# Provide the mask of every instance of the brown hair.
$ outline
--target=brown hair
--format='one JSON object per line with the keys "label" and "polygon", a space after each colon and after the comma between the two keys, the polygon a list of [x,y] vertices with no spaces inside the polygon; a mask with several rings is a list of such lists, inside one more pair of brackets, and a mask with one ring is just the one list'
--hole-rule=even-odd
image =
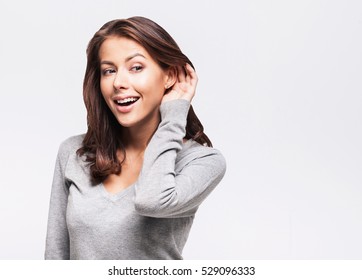
{"label": "brown hair", "polygon": [[[120,174],[122,162],[117,158],[117,151],[120,150],[125,157],[125,151],[119,136],[122,128],[108,107],[102,96],[100,88],[100,69],[99,50],[103,42],[108,38],[112,36],[124,37],[133,40],[143,46],[160,67],[165,70],[173,67],[184,66],[187,62],[193,67],[192,63],[181,51],[177,44],[169,34],[160,26],[154,22],[144,17],[133,17],[131,18],[111,21],[102,26],[89,42],[87,50],[87,63],[83,85],[83,96],[87,112],[87,121],[88,129],[83,141],[82,146],[76,153],[80,156],[86,155],[86,160],[90,165],[91,176],[94,183],[102,182],[109,174]],[[203,145],[212,146],[211,142],[207,136],[203,131],[203,127],[196,115],[191,105],[187,116],[186,133],[185,138],[193,140]]]}

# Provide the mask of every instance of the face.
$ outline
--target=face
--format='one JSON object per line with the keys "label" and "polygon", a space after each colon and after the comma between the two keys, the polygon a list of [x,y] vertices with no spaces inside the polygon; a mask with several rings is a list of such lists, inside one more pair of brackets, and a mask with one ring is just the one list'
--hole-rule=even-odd
{"label": "face", "polygon": [[171,77],[168,72],[163,70],[142,46],[132,40],[121,37],[110,37],[103,42],[99,51],[99,55],[101,64],[101,74],[100,85],[102,94],[108,106],[120,124],[124,127],[132,127],[148,125],[152,122],[159,124],[159,109],[165,90],[165,86],[169,84]]}

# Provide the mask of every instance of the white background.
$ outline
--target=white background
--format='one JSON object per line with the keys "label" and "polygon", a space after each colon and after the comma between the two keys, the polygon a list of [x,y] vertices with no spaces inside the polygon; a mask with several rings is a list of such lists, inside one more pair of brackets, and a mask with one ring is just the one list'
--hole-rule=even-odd
{"label": "white background", "polygon": [[161,25],[171,34],[195,65],[200,79],[194,106],[216,148],[222,151],[229,166],[223,181],[200,208],[184,251],[185,259],[362,259],[362,134],[361,130],[362,106],[362,2],[358,0],[330,1],[315,0],[291,1],[263,1],[259,0],[237,1],[149,1],[145,0],[83,1],[6,1],[0,0],[0,125],[1,129],[0,148],[0,259],[43,259],[50,190],[56,154],[60,142],[72,135],[84,133],[86,129],[86,114],[82,98],[82,83],[85,67],[85,49],[92,36],[106,21],[138,15],[149,17]]}

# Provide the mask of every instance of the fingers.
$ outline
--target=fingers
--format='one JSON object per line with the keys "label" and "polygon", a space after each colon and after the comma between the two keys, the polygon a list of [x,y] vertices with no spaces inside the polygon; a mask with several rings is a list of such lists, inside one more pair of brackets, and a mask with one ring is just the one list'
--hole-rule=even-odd
{"label": "fingers", "polygon": [[178,67],[178,81],[180,82],[184,82],[186,81],[186,77],[185,72],[183,68],[184,67]]}
{"label": "fingers", "polygon": [[176,99],[185,99],[191,102],[195,94],[196,87],[198,79],[197,75],[195,71],[190,64],[186,64],[182,68],[181,66],[177,67],[177,80],[172,87],[170,91],[165,94],[162,102],[164,102]]}
{"label": "fingers", "polygon": [[195,71],[190,64],[187,63],[184,67],[178,67],[178,81],[181,83],[185,82],[192,85],[196,84],[198,79]]}
{"label": "fingers", "polygon": [[196,85],[196,84],[198,80],[198,79],[197,75],[195,71],[191,66],[191,65],[187,63],[185,67],[185,68],[187,72],[187,77],[185,78],[187,78],[189,83],[191,83],[191,85]]}

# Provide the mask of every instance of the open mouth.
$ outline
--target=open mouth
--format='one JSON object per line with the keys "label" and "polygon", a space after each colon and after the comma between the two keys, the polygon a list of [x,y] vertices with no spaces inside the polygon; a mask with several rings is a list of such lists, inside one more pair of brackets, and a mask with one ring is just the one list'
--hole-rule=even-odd
{"label": "open mouth", "polygon": [[114,102],[118,105],[124,107],[129,106],[133,104],[138,101],[139,98],[135,97],[129,97],[131,98],[127,98],[120,100],[115,100]]}

